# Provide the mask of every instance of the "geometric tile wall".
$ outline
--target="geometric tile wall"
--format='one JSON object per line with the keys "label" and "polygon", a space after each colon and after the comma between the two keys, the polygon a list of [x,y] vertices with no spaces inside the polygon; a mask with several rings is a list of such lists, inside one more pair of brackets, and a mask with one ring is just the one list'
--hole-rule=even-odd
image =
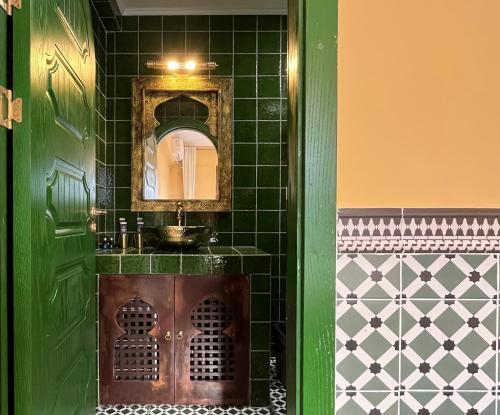
{"label": "geometric tile wall", "polygon": [[499,255],[495,253],[483,254],[444,253],[436,254],[374,254],[373,253],[340,254],[337,261],[336,358],[336,413],[353,415],[412,414],[424,415],[437,414],[495,415],[497,408],[495,390],[500,381],[498,344],[500,323],[498,306],[499,280]]}

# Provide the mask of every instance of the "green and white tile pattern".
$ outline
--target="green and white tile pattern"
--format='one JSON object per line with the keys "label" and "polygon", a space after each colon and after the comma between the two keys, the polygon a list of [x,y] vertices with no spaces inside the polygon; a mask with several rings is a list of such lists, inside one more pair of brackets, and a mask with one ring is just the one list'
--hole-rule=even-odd
{"label": "green and white tile pattern", "polygon": [[434,414],[499,415],[497,392],[500,376],[498,343],[500,324],[498,295],[500,288],[498,254],[447,254],[343,254],[338,256],[337,269],[336,385],[336,414],[363,415],[430,415]]}

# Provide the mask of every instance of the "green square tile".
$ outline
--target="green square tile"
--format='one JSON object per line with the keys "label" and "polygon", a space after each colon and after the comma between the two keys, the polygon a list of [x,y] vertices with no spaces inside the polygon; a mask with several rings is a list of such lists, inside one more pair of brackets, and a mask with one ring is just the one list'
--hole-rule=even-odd
{"label": "green square tile", "polygon": [[279,77],[258,77],[258,94],[259,98],[267,98],[265,97],[275,98],[280,97],[280,85],[281,81]]}
{"label": "green square tile", "polygon": [[217,244],[220,245],[231,245],[232,243],[233,234],[231,233],[225,233],[222,232],[218,233],[218,239]]}
{"label": "green square tile", "polygon": [[234,120],[255,120],[257,111],[256,108],[256,99],[234,99]]}
{"label": "green square tile", "polygon": [[181,270],[182,274],[196,274],[207,275],[211,274],[212,270],[212,257],[208,255],[194,255],[196,256],[183,255],[181,259]]}
{"label": "green square tile", "polygon": [[117,32],[115,35],[115,45],[117,53],[126,53],[130,54],[138,51],[138,33],[134,32]]}
{"label": "green square tile", "polygon": [[233,16],[226,16],[223,15],[219,16],[210,16],[210,30],[213,31],[232,31],[233,29]]}
{"label": "green square tile", "polygon": [[226,255],[224,256],[233,255],[241,255],[231,246],[217,246],[215,247],[210,247],[209,250],[212,255]]}
{"label": "green square tile", "polygon": [[210,59],[218,64],[218,66],[215,70],[211,70],[210,73],[211,76],[232,76],[233,70],[233,54],[217,54],[211,53]]}
{"label": "green square tile", "polygon": [[281,99],[258,99],[258,116],[259,120],[279,120],[281,113]]}
{"label": "green square tile", "polygon": [[281,62],[279,54],[265,54],[263,55],[259,55],[258,60],[258,75],[280,75],[280,62]]}
{"label": "green square tile", "polygon": [[251,351],[251,379],[269,379],[270,375],[270,370],[269,351]]}
{"label": "green square tile", "polygon": [[281,148],[279,144],[259,144],[258,149],[258,165],[274,165],[279,166],[281,158]]}
{"label": "green square tile", "polygon": [[186,27],[186,17],[184,16],[163,16],[163,30],[166,31],[184,31]]}
{"label": "green square tile", "polygon": [[214,255],[212,258],[212,273],[221,275],[224,274],[242,274],[242,261],[240,256],[232,256]]}
{"label": "green square tile", "polygon": [[266,143],[264,142],[272,143],[278,143],[281,141],[280,132],[280,121],[262,121],[264,122],[258,121],[258,143]]}
{"label": "green square tile", "polygon": [[269,293],[270,291],[270,279],[269,275],[252,274],[251,277],[251,291],[254,293]]}
{"label": "green square tile", "polygon": [[116,141],[115,139],[116,142],[125,143],[130,143],[131,141],[131,122],[129,121],[116,121],[115,123]]}
{"label": "green square tile", "polygon": [[258,176],[257,177],[257,185],[259,188],[274,187],[280,187],[280,167],[276,166],[259,166],[257,172]]}
{"label": "green square tile", "polygon": [[256,189],[234,189],[234,198],[233,202],[235,210],[251,210],[255,209],[256,203]]}
{"label": "green square tile", "polygon": [[256,151],[257,149],[255,144],[234,144],[234,165],[256,165]]}
{"label": "green square tile", "polygon": [[270,340],[270,323],[255,322],[251,322],[251,350],[260,350],[264,351],[269,350]]}
{"label": "green square tile", "polygon": [[130,165],[131,157],[131,149],[130,144],[115,144],[115,149],[116,153],[115,156],[115,160],[116,164],[126,165]]}
{"label": "green square tile", "polygon": [[112,143],[110,144],[106,144],[106,163],[109,164],[114,164],[115,162],[114,144]]}
{"label": "green square tile", "polygon": [[248,187],[252,188],[256,187],[256,166],[234,166],[233,169],[234,187]]}
{"label": "green square tile", "polygon": [[163,32],[163,53],[184,53],[186,45],[185,34],[182,32]]}
{"label": "green square tile", "polygon": [[258,30],[261,31],[267,31],[280,30],[281,28],[281,16],[275,15],[270,15],[266,16],[259,16],[258,19]]}
{"label": "green square tile", "polygon": [[122,19],[122,30],[125,31],[137,31],[139,26],[138,25],[138,20],[139,20],[138,16],[123,16]]}
{"label": "green square tile", "polygon": [[262,233],[257,235],[257,247],[269,253],[274,254],[279,254],[279,245],[280,241],[279,234],[275,233]]}
{"label": "green square tile", "polygon": [[215,228],[217,232],[232,232],[232,213],[230,212],[221,212],[216,214],[215,224],[216,222]]}
{"label": "green square tile", "polygon": [[256,142],[256,121],[234,121],[234,143],[243,142]]}
{"label": "green square tile", "polygon": [[259,211],[257,214],[257,232],[278,232],[280,223],[279,220],[279,211]]}
{"label": "green square tile", "polygon": [[200,16],[191,15],[187,16],[187,30],[190,31],[202,31],[209,30],[209,16]]}
{"label": "green square tile", "polygon": [[281,52],[281,32],[259,32],[258,37],[258,53],[277,53]]}
{"label": "green square tile", "polygon": [[251,211],[233,211],[234,231],[237,232],[255,232],[255,212]]}
{"label": "green square tile", "polygon": [[143,273],[150,274],[150,255],[123,255],[121,259],[121,273],[128,274],[139,274]]}
{"label": "green square tile", "polygon": [[283,53],[287,53],[288,49],[288,33],[286,32],[282,32],[281,37],[282,35],[281,48],[281,52]]}
{"label": "green square tile", "polygon": [[116,188],[115,191],[115,205],[116,209],[130,209],[131,203],[131,189],[129,188]]}
{"label": "green square tile", "polygon": [[[257,59],[255,54],[235,54],[234,59],[234,72],[235,76],[244,75],[256,75],[256,70],[257,64],[256,66]],[[268,56],[274,56],[273,54]]]}
{"label": "green square tile", "polygon": [[[115,187],[126,187],[131,188],[131,170],[130,166],[115,166]],[[123,205],[122,208],[126,208],[130,207],[130,199],[127,199],[127,203],[124,207]],[[121,196],[117,194],[117,198]]]}
{"label": "green square tile", "polygon": [[234,94],[235,98],[252,98],[256,97],[256,81],[255,77],[237,77],[234,81]]}
{"label": "green square tile", "polygon": [[162,16],[140,16],[139,19],[139,30],[140,32],[147,31],[161,31],[162,29]]}
{"label": "green square tile", "polygon": [[[257,38],[255,32],[234,32],[234,53],[255,53],[257,45]],[[255,65],[255,60],[254,63]]]}
{"label": "green square tile", "polygon": [[235,245],[246,246],[252,246],[256,244],[256,237],[255,233],[234,233],[233,236],[233,242]]}
{"label": "green square tile", "polygon": [[268,255],[243,255],[243,271],[245,275],[256,274],[270,274],[270,265],[271,257]]}
{"label": "green square tile", "polygon": [[233,53],[233,38],[226,32],[210,32],[210,53]]}
{"label": "green square tile", "polygon": [[116,110],[115,119],[118,120],[130,120],[131,118],[131,100],[129,99],[116,99],[115,102],[115,112]]}
{"label": "green square tile", "polygon": [[139,43],[139,49],[140,53],[157,53],[162,54],[162,32],[140,32]]}
{"label": "green square tile", "polygon": [[234,17],[234,30],[237,31],[241,30],[242,31],[255,31],[257,28],[257,18],[256,16],[248,15],[237,15],[235,16]]}
{"label": "green square tile", "polygon": [[98,274],[113,273],[120,273],[120,256],[116,255],[110,256],[112,255],[96,255],[96,271]]}
{"label": "green square tile", "polygon": [[209,52],[209,36],[208,32],[187,32],[186,47],[188,54],[203,54]]}
{"label": "green square tile", "polygon": [[117,75],[138,75],[138,54],[121,54],[119,55],[115,55],[116,63],[116,69]]}
{"label": "green square tile", "polygon": [[180,255],[152,255],[151,260],[151,273],[157,273],[164,274],[162,273],[171,274],[177,274],[181,272],[181,264],[180,266],[181,259]]}
{"label": "green square tile", "polygon": [[131,87],[132,89],[131,83],[132,77],[127,77],[124,76],[120,77],[116,77],[115,81],[116,83],[116,92],[115,90],[116,95],[115,96],[119,98],[130,98],[131,96]]}

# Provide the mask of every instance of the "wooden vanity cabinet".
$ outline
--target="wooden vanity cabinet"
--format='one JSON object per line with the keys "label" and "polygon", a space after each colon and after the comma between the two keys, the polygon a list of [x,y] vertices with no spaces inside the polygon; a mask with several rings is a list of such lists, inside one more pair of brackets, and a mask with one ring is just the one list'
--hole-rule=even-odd
{"label": "wooden vanity cabinet", "polygon": [[101,275],[99,279],[100,404],[174,404],[223,405],[246,405],[249,401],[249,323],[250,315],[248,278],[243,276],[145,275]]}

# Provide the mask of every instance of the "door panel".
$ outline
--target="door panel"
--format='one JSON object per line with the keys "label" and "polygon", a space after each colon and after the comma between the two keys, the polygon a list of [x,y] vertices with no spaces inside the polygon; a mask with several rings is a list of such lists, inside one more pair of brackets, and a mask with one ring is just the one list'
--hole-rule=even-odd
{"label": "door panel", "polygon": [[176,404],[227,405],[248,405],[249,398],[249,285],[247,276],[175,276],[175,367],[176,373],[175,398]]}
{"label": "door panel", "polygon": [[[7,364],[8,360],[7,351],[7,274],[6,241],[7,234],[6,225],[7,195],[6,191],[7,185],[7,167],[6,163],[7,145],[7,130],[0,126],[0,413],[7,414]],[[7,87],[7,15],[0,9],[0,85]]]}
{"label": "door panel", "polygon": [[174,345],[172,340],[174,328],[174,278],[169,276],[141,275],[101,275],[99,281],[100,310],[99,315],[100,327],[99,331],[100,343],[100,404],[163,404],[174,403]]}
{"label": "door panel", "polygon": [[96,404],[95,369],[96,334],[95,329],[95,237],[89,228],[91,207],[95,202],[95,167],[94,112],[95,64],[89,4],[88,0],[39,0],[23,2],[23,8],[14,15],[14,89],[25,102],[23,121],[14,131],[14,197],[15,201],[14,222],[16,353],[19,357],[16,368],[16,414],[44,414],[57,415],[94,413]]}

